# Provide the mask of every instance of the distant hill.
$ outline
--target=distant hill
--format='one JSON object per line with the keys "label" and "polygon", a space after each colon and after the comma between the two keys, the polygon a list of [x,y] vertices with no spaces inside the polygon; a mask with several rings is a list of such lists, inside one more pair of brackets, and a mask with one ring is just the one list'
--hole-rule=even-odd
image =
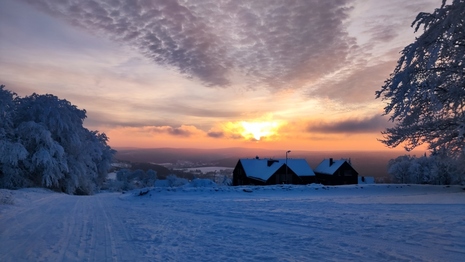
{"label": "distant hill", "polygon": [[[253,158],[257,156],[261,158],[285,158],[285,151],[281,150],[254,149],[248,148],[199,149],[189,148],[160,148],[142,149],[133,148],[129,149],[117,149],[116,158],[123,161],[155,163],[161,164],[164,163],[178,163],[181,161],[188,161],[203,166],[213,165],[218,166],[231,167],[235,166],[239,158]],[[388,161],[404,153],[397,151],[332,151],[293,151],[287,155],[291,158],[305,158],[313,169],[325,158],[332,158],[336,159],[345,158],[350,158],[352,164],[361,176],[387,177],[387,167]]]}

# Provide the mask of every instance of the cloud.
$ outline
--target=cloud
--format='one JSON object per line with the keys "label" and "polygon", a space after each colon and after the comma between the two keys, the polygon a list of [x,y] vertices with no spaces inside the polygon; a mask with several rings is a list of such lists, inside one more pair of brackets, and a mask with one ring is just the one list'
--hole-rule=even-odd
{"label": "cloud", "polygon": [[84,0],[80,1],[64,0],[22,0],[36,7],[75,26],[83,28],[99,36],[103,35],[124,45],[131,47],[158,64],[173,68],[189,76],[197,78],[209,86],[228,86],[234,80],[232,76],[238,72],[248,79],[249,85],[262,84],[274,90],[285,87],[297,88],[308,82],[318,78],[343,66],[351,49],[356,41],[347,34],[344,25],[354,0],[315,1],[301,0],[277,1],[259,0],[255,1],[243,0],[200,0],[196,1],[160,0],[127,1],[113,0]]}
{"label": "cloud", "polygon": [[223,138],[224,136],[224,132],[218,131],[219,132],[211,131],[207,133],[208,138],[209,137],[216,138]]}
{"label": "cloud", "polygon": [[375,91],[379,90],[389,75],[394,70],[396,63],[393,59],[390,61],[381,61],[377,64],[373,65],[368,65],[364,60],[359,64],[345,70],[336,75],[330,79],[321,82],[308,92],[308,97],[313,97],[337,100],[345,103],[346,104],[354,104],[373,101],[375,98]]}
{"label": "cloud", "polygon": [[198,129],[194,126],[181,125],[180,127],[162,126],[157,126],[149,127],[149,131],[153,133],[163,133],[168,134],[174,136],[185,137],[189,137],[196,134],[204,132]]}
{"label": "cloud", "polygon": [[332,122],[312,122],[307,125],[307,131],[313,133],[331,133],[335,134],[342,133],[366,133],[381,132],[387,127],[393,124],[386,119],[388,118],[378,115],[375,116],[361,119],[348,119],[340,121]]}

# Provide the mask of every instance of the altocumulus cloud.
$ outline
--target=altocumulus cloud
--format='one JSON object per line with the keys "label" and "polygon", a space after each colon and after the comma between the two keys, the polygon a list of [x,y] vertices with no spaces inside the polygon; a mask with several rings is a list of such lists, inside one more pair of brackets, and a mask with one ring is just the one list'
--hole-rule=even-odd
{"label": "altocumulus cloud", "polygon": [[347,33],[343,24],[351,8],[353,0],[253,0],[148,0],[134,1],[112,0],[22,0],[51,15],[67,21],[71,24],[88,30],[98,35],[103,35],[122,44],[133,48],[156,63],[176,69],[185,74],[199,79],[209,86],[227,86],[235,80],[230,76],[239,74],[246,76],[249,84],[262,84],[271,89],[277,89],[283,87],[299,87],[330,72],[334,72],[345,64],[349,53],[355,42]]}
{"label": "altocumulus cloud", "polygon": [[308,124],[307,129],[308,132],[316,133],[362,133],[381,132],[387,127],[391,126],[393,122],[388,122],[387,118],[380,115],[374,115],[376,116],[360,119],[349,119],[341,121],[328,123],[312,123]]}

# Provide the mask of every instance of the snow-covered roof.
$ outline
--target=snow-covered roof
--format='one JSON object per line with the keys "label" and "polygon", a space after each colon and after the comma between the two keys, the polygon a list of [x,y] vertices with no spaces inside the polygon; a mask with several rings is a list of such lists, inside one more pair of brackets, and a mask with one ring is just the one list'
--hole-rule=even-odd
{"label": "snow-covered roof", "polygon": [[[348,160],[344,159],[336,160],[328,159],[324,159],[315,169],[314,171],[317,173],[332,175]],[[332,164],[329,163],[332,161]]]}
{"label": "snow-covered roof", "polygon": [[[238,160],[242,163],[244,170],[248,177],[258,178],[264,181],[268,180],[279,168],[286,164],[286,159],[258,159],[242,159]],[[288,168],[292,170],[297,176],[314,176],[315,174],[305,159],[288,159],[287,162]]]}

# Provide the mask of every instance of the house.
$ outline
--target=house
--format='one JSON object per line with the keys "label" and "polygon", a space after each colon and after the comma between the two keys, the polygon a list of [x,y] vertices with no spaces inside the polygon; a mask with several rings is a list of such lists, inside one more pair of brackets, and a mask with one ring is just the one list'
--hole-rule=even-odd
{"label": "house", "polygon": [[233,172],[233,186],[242,185],[262,185],[285,184],[309,184],[315,182],[315,174],[305,159],[261,159],[257,157],[250,159],[239,159]]}
{"label": "house", "polygon": [[352,166],[350,160],[347,159],[333,160],[333,157],[328,159],[324,159],[314,170],[318,183],[326,185],[335,185],[354,184],[358,184],[358,173]]}

